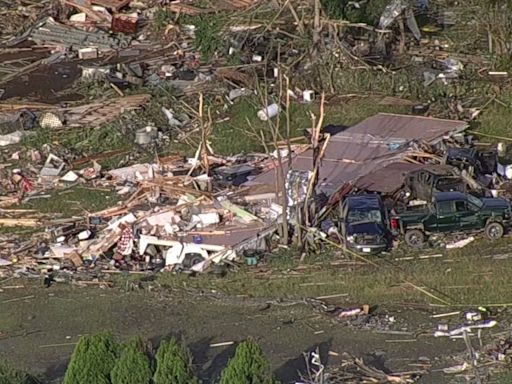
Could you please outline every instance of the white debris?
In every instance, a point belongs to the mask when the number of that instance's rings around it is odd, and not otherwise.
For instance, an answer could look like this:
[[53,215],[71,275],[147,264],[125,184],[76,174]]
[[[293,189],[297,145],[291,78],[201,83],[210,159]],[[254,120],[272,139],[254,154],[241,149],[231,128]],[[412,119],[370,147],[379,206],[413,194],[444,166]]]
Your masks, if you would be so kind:
[[59,117],[53,113],[49,112],[47,112],[42,115],[39,122],[40,126],[45,129],[54,129],[59,128],[63,126],[63,124]]
[[79,178],[79,177],[76,173],[72,171],[68,171],[61,179],[62,181],[73,182],[77,181]]
[[4,135],[0,135],[0,146],[5,146],[20,143],[22,139],[25,135],[25,132],[21,131],[14,131],[14,132]]

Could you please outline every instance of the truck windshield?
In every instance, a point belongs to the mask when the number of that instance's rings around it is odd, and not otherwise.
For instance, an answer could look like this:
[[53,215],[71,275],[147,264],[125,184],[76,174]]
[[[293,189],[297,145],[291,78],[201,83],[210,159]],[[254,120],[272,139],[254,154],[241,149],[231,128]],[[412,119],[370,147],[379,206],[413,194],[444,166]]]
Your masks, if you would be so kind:
[[357,210],[352,210],[348,212],[347,223],[352,224],[359,222],[381,222],[382,218],[380,210],[374,209],[376,210],[367,210],[355,209]]
[[474,196],[468,194],[467,196],[469,203],[473,204],[474,205],[480,209],[483,205],[482,201]]

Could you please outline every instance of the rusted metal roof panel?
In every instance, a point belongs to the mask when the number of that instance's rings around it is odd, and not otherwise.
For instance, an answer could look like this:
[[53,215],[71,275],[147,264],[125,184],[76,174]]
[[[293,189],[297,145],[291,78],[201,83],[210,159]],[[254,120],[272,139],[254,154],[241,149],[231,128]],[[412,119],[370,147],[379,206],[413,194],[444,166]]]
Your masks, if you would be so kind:
[[[401,115],[380,113],[332,136],[326,148],[319,172],[319,189],[329,195],[348,182],[353,182],[369,174],[363,181],[367,185],[372,186],[372,191],[391,192],[400,187],[403,181],[402,169],[413,169],[412,165],[405,165],[401,161],[407,152],[409,143],[413,141],[423,141],[434,144],[445,136],[461,132],[469,125],[462,121],[438,119],[418,116]],[[313,151],[309,150],[293,158],[291,168],[298,170],[311,170],[313,162]],[[275,190],[276,170],[271,170],[250,181],[248,185],[261,184],[268,185],[270,190]],[[285,173],[289,165],[285,165]]]
[[363,189],[368,191],[386,193],[392,193],[403,184],[405,175],[409,172],[423,168],[425,165],[402,162],[394,162],[365,175],[358,179],[355,185],[358,189]]
[[419,116],[380,113],[362,121],[349,129],[349,132],[370,134],[376,137],[392,138],[390,137],[403,138],[409,140],[416,140],[435,141],[447,134],[454,133],[462,131],[468,127],[468,123],[462,121],[441,119]]

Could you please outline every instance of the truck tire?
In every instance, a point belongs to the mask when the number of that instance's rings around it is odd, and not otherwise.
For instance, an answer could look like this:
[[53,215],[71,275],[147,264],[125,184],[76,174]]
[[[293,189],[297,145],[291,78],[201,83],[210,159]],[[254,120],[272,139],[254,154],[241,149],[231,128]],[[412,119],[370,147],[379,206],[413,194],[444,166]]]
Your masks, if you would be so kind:
[[183,261],[183,266],[186,268],[190,268],[199,263],[203,261],[204,261],[204,257],[202,255],[194,253],[189,253],[188,255],[187,253]]
[[486,225],[485,230],[485,234],[489,240],[496,240],[501,238],[504,234],[504,228],[502,224],[498,222],[491,222]]
[[425,235],[421,230],[415,229],[411,229],[413,230],[407,230],[405,234],[405,241],[408,246],[415,248],[421,248],[425,242]]

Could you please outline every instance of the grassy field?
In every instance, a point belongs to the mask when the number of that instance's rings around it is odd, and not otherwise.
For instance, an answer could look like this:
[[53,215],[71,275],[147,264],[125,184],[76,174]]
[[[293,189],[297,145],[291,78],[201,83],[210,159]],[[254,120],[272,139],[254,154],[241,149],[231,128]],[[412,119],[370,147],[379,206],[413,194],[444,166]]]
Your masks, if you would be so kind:
[[[320,260],[311,257],[305,264],[299,265],[298,258],[287,255],[269,255],[267,265],[260,267],[245,267],[220,280],[208,275],[194,277],[165,274],[159,275],[158,281],[165,286],[173,288],[191,288],[224,292],[231,295],[280,299],[300,299],[342,294],[346,294],[346,302],[353,305],[365,303],[384,305],[406,304],[410,303],[452,307],[472,307],[481,305],[512,306],[512,284],[506,271],[512,267],[512,246],[507,239],[497,243],[490,243],[483,240],[466,248],[455,251],[447,251],[443,249],[426,250],[422,253],[407,252],[371,258],[373,265],[346,266],[340,263],[341,259],[328,250],[329,256],[324,255]],[[423,258],[428,255],[443,255],[435,258]],[[412,260],[400,260],[405,256],[415,258]]]
[[[270,143],[270,129],[268,123],[257,119],[257,111],[262,108],[261,102],[255,98],[246,98],[238,101],[232,106],[227,114],[228,120],[215,124],[211,138],[214,152],[224,155],[231,155],[239,153],[246,153],[264,150],[261,141],[258,136],[262,131]],[[325,108],[324,125],[339,125],[350,126],[378,112],[386,112],[405,113],[409,110],[404,107],[396,107],[377,104],[379,99],[363,97],[350,100],[333,100],[326,103]],[[309,104],[301,103],[292,103],[290,107],[290,137],[294,138],[303,136],[305,130],[312,127],[311,112],[319,119],[319,102]],[[280,120],[280,130],[284,138],[286,134],[286,116],[283,110]]]
[[75,215],[83,215],[114,206],[120,200],[120,196],[115,194],[112,190],[85,186],[75,186],[71,188],[62,190],[54,190],[49,193],[49,197],[34,198],[16,207],[20,209],[30,209],[40,213],[49,214],[54,213],[62,215],[64,217],[69,217]]

